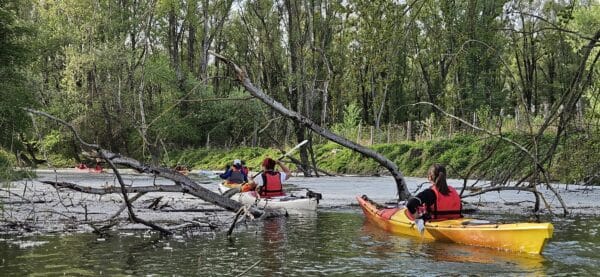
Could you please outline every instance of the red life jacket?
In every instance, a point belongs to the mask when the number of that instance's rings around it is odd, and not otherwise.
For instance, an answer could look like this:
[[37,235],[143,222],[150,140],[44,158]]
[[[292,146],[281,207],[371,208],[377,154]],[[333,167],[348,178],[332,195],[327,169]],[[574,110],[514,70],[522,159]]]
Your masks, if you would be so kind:
[[461,212],[462,206],[460,198],[456,190],[452,187],[448,186],[449,191],[448,195],[444,195],[433,185],[431,188],[436,196],[436,203],[434,204],[433,211],[430,212],[433,220],[440,220],[462,218]]
[[263,185],[260,191],[260,196],[266,198],[278,196],[283,196],[285,195],[282,188],[281,177],[280,172],[269,171],[265,171],[262,175]]

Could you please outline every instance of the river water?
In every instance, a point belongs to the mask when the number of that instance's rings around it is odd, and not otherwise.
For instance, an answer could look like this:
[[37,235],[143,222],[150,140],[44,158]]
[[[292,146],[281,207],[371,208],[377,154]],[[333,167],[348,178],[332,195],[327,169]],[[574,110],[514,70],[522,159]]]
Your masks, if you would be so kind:
[[[365,220],[359,207],[355,205],[354,197],[364,193],[383,203],[394,198],[395,190],[391,178],[339,177],[334,178],[296,178],[289,180],[298,186],[307,187],[323,193],[322,207],[316,214],[298,217],[268,219],[238,226],[230,238],[220,232],[194,236],[178,235],[167,238],[148,232],[120,232],[101,238],[92,234],[74,234],[22,236],[6,236],[0,239],[0,276],[107,275],[236,276],[243,273],[247,276],[355,276],[490,275],[577,275],[584,276],[597,275],[600,270],[600,240],[599,235],[600,217],[581,215],[566,218],[546,217],[541,219],[552,221],[555,228],[554,235],[541,255],[519,254],[484,248],[420,240],[416,238],[393,235],[378,229]],[[526,216],[502,212],[492,213],[485,211],[470,216],[500,221],[529,220]],[[502,194],[474,200],[486,203],[500,197],[505,201],[519,202],[532,196]],[[423,179],[409,178],[409,187],[414,190]]]

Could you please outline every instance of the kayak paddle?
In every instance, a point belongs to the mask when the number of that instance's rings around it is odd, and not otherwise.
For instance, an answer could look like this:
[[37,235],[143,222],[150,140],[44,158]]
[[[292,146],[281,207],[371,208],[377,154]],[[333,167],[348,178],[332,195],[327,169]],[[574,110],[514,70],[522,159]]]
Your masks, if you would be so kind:
[[[305,140],[301,142],[284,154],[277,159],[279,161],[286,157],[290,155],[295,151],[304,145],[309,141],[307,140]],[[255,174],[252,178],[253,179],[263,172],[263,170],[261,170]]]

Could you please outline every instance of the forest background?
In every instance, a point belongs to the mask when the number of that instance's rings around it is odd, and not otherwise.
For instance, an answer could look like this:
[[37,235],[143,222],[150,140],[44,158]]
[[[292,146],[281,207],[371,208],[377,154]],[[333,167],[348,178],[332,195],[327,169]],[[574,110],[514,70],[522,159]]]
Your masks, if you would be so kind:
[[277,1],[183,0],[3,0],[0,5],[0,166],[3,179],[15,177],[14,166],[72,167],[87,160],[72,134],[56,123],[31,116],[21,108],[40,109],[74,125],[85,140],[149,163],[171,166],[182,165],[197,169],[221,169],[235,158],[241,158],[254,168],[265,155],[277,156],[279,150],[308,139],[311,146],[300,150],[298,170],[312,176],[310,164],[330,173],[379,174],[382,168],[376,163],[316,135],[310,129],[279,114],[244,91],[235,80],[235,73],[209,53],[218,53],[241,65],[255,84],[285,106],[340,135],[374,149],[396,163],[405,175],[421,176],[432,162],[447,163],[452,177],[476,177],[501,182],[522,178],[532,181],[542,178],[537,164],[546,169],[551,179],[567,183],[595,184],[600,182],[600,82],[595,78],[600,51],[596,45],[600,36],[600,4],[596,1],[494,1],[456,0],[371,1],[281,0]]

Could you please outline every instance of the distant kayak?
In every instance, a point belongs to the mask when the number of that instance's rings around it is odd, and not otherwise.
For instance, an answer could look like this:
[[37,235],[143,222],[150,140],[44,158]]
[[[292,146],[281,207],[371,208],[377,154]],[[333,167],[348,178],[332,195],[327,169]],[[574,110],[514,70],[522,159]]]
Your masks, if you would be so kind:
[[93,167],[88,167],[84,165],[81,164],[75,167],[75,168],[78,172],[95,173],[105,173],[106,171],[100,166]]
[[[289,214],[302,214],[314,212],[316,211],[321,195],[308,190],[304,196],[299,196],[294,194],[278,197],[266,198],[262,198],[254,191],[240,193],[236,193],[230,198],[246,205],[252,205],[256,204],[257,208],[279,210]],[[221,183],[219,186],[219,190],[222,194],[231,189],[239,189],[240,184],[236,186],[234,185]]]
[[414,222],[407,217],[405,208],[390,208],[384,207],[374,202],[364,195],[357,199],[367,219],[375,224],[380,228],[392,233],[406,235],[439,241],[452,242],[462,244],[494,248],[504,250],[537,254],[541,253],[546,243],[553,236],[553,225],[549,223],[527,223],[497,224],[475,219],[464,218],[431,222],[425,223],[425,229],[422,236]]
[[174,169],[174,170],[183,175],[187,175],[191,172],[190,171],[186,166],[177,165]]

